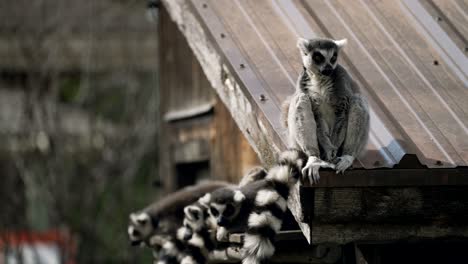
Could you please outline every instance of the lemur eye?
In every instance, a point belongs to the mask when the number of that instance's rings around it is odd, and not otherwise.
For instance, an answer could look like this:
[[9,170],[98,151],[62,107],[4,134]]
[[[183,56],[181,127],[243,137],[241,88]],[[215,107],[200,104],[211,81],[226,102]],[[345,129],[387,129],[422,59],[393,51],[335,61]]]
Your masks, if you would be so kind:
[[215,217],[217,217],[219,214],[218,210],[216,208],[212,207],[210,207],[211,214]]
[[200,218],[197,210],[190,209],[190,212],[191,214],[195,220],[199,220],[199,218]]
[[323,55],[319,52],[314,52],[312,57],[315,63],[317,64],[321,64],[324,60],[325,59]]
[[235,210],[233,205],[232,204],[228,204],[226,207],[225,212],[224,210],[224,215],[228,217],[232,215],[233,214]]
[[141,236],[141,232],[135,229],[132,231],[132,235],[135,237],[140,237]]
[[146,225],[147,221],[147,219],[137,219],[137,222],[141,225]]

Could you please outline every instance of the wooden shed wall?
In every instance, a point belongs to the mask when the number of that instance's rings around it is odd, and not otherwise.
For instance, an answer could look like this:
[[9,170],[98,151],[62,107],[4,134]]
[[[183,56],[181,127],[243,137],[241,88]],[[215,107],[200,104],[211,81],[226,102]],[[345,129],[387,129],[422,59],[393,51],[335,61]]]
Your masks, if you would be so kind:
[[160,167],[160,173],[165,191],[172,191],[191,182],[189,178],[195,176],[190,174],[205,174],[199,170],[207,170],[209,178],[237,182],[246,171],[253,166],[260,164],[259,159],[232,118],[230,112],[218,98],[203,72],[203,71],[184,38],[165,10],[161,8],[159,23],[159,42],[160,110]]

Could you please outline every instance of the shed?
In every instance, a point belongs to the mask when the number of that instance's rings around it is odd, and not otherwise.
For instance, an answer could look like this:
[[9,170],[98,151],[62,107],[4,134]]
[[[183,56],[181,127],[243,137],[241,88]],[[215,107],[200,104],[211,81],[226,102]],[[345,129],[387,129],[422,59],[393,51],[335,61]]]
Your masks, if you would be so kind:
[[[292,1],[274,0],[249,1],[245,0],[163,0],[159,27],[162,106],[162,156],[161,172],[167,175],[167,186],[173,189],[174,160],[190,160],[194,157],[205,156],[212,166],[211,175],[232,180],[241,175],[239,170],[259,161],[267,167],[273,163],[278,152],[286,148],[285,131],[279,119],[282,100],[294,92],[294,84],[301,68],[300,59],[295,43],[298,37],[323,36],[336,39],[347,38],[349,42],[339,60],[358,83],[371,108],[371,131],[366,153],[355,162],[353,170],[337,176],[333,171],[322,171],[320,184],[314,186],[298,185],[289,206],[307,241],[313,245],[331,244],[344,245],[343,250],[359,255],[364,247],[367,260],[373,251],[380,262],[390,247],[379,247],[375,244],[417,240],[421,244],[426,240],[456,238],[457,243],[466,243],[468,213],[468,62],[467,58],[468,8],[466,1],[448,1],[440,0],[420,1],[410,0],[394,1],[296,0]],[[186,143],[179,145],[188,134],[179,129],[184,126],[198,127],[205,118],[204,132],[210,144]],[[414,248],[406,243],[398,249]],[[457,248],[452,245],[441,246],[437,248]]]

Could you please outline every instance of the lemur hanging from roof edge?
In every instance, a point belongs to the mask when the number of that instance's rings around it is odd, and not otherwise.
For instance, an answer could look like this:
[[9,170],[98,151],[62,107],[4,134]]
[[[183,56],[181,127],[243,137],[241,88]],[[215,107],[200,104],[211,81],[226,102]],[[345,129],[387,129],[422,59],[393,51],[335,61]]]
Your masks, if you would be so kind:
[[334,168],[337,173],[343,172],[350,167],[366,146],[369,130],[369,112],[367,102],[359,92],[359,88],[344,68],[337,63],[339,52],[347,42],[346,38],[340,41],[322,38],[308,39],[299,38],[297,44],[301,54],[303,66],[303,70],[297,81],[295,93],[284,102],[283,109],[283,121],[288,131],[289,147],[297,148],[305,152],[309,157],[307,163],[302,172],[304,177],[308,177],[311,183],[317,183],[320,177],[318,172],[320,168]]

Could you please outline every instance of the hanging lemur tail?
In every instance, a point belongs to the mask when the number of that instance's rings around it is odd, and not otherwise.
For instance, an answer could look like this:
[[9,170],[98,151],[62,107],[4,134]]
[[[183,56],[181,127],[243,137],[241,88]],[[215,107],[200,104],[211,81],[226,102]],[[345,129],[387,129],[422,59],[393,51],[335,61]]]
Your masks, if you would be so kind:
[[302,166],[306,163],[307,157],[304,153],[296,150],[288,150],[281,154],[279,160],[279,164],[270,169],[265,179],[269,182],[263,190],[258,191],[255,199],[254,208],[248,219],[248,230],[245,235],[244,239],[243,250],[244,256],[242,264],[256,264],[263,263],[271,257],[272,257],[275,251],[274,243],[274,238],[281,228],[283,216],[287,208],[287,201],[291,186],[296,183],[300,176],[296,173],[300,173]]

